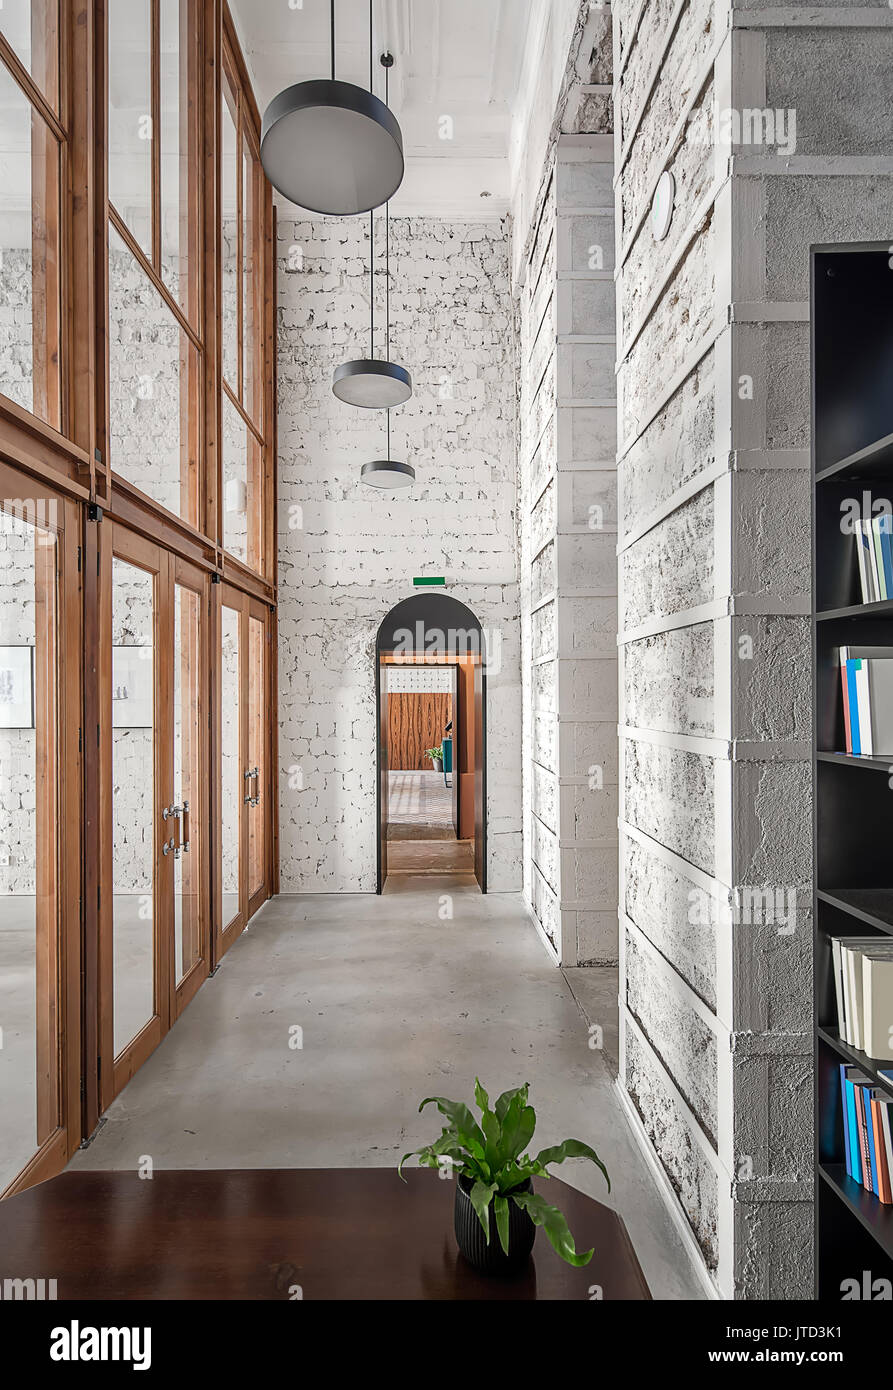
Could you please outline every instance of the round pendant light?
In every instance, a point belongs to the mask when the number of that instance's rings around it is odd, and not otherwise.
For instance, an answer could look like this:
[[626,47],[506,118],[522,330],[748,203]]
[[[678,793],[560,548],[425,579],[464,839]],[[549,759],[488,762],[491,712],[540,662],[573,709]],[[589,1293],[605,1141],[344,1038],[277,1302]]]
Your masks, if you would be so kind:
[[401,129],[390,108],[370,91],[335,79],[335,0],[331,0],[331,78],[301,82],[280,92],[267,107],[262,121],[261,160],[266,174],[273,186],[292,202],[312,212],[335,216],[355,216],[382,205],[399,189],[405,170]]
[[387,413],[387,459],[377,460],[363,464],[361,471],[361,480],[364,484],[383,490],[394,490],[412,486],[416,476],[414,468],[408,464],[392,460],[391,455],[390,424],[390,409]]
[[383,490],[393,490],[412,486],[415,480],[415,471],[410,464],[389,460],[378,460],[362,465],[361,480],[367,485]]
[[406,402],[412,395],[412,382],[410,374],[405,368],[391,362],[371,359],[360,359],[344,363],[336,369],[333,381],[333,391],[337,398],[350,405],[368,409],[378,409],[398,406]]
[[[375,259],[374,214],[370,212],[370,354],[368,358],[352,360],[342,364],[336,369],[333,379],[333,392],[338,399],[352,406],[365,409],[388,409],[402,405],[413,395],[412,377],[407,369],[389,360],[390,352],[390,279],[389,256],[389,204],[386,204],[385,223],[386,360],[375,358]],[[386,100],[388,89],[388,73],[395,59],[389,54],[383,54],[380,60],[386,74]],[[370,3],[370,87],[372,83],[372,7]]]

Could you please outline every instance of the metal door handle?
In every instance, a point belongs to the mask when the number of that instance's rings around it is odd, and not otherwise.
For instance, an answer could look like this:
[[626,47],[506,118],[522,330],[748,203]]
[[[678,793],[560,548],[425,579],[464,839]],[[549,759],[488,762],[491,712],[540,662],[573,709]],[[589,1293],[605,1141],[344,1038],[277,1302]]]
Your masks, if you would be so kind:
[[190,805],[188,801],[184,801],[182,809],[182,818],[181,822],[182,826],[183,836],[181,847],[183,853],[188,853],[190,848]]

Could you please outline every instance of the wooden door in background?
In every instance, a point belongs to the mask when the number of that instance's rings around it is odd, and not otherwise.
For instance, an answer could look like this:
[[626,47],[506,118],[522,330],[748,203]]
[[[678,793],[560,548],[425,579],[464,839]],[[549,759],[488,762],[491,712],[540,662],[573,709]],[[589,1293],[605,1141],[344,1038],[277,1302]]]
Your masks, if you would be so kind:
[[390,770],[433,771],[431,759],[425,756],[426,751],[441,744],[447,725],[453,718],[453,695],[449,692],[389,692],[388,746]]

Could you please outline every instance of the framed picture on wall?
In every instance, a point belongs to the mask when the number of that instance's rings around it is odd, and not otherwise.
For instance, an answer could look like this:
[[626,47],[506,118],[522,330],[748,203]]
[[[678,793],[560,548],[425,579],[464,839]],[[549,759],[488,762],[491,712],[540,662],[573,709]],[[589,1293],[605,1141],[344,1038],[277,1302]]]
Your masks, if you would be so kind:
[[35,723],[33,666],[34,658],[34,648],[29,646],[0,646],[0,729],[32,729]]
[[153,651],[152,647],[116,646],[113,651],[112,696],[112,728],[152,728],[154,721],[154,673]]

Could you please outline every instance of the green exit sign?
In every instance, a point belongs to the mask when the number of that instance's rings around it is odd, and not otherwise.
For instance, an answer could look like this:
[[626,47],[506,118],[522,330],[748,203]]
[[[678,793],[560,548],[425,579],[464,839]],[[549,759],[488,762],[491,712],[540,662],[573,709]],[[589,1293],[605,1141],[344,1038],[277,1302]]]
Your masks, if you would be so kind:
[[446,582],[445,577],[415,577],[413,581],[414,586],[430,587],[445,586]]

